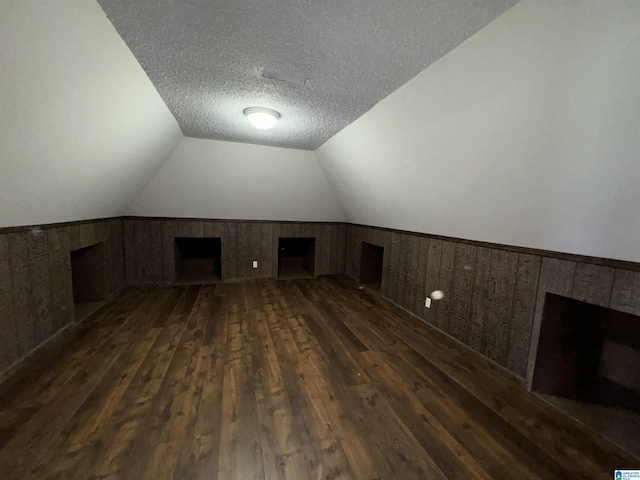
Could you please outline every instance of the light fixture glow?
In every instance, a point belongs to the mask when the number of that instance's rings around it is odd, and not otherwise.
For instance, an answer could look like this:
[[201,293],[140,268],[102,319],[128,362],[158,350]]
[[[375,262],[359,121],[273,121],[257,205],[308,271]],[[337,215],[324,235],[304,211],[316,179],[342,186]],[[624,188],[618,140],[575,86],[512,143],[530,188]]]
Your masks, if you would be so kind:
[[251,107],[244,110],[243,112],[251,124],[258,129],[269,129],[273,127],[281,116],[277,111],[265,108],[257,107]]

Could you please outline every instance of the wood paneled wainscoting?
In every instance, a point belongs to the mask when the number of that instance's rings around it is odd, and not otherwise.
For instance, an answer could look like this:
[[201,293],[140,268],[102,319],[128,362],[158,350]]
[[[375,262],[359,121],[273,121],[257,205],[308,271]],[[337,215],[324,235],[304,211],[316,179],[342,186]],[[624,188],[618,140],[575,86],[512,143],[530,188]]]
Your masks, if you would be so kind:
[[124,284],[123,225],[121,218],[37,226],[4,228],[0,230],[0,381],[22,365],[33,352],[75,324],[71,252],[95,245],[100,245],[102,263],[100,271],[103,276],[100,283],[105,301],[114,296]]
[[[314,276],[344,273],[346,225],[341,223],[325,223],[225,220],[150,218],[126,217],[124,221],[125,235],[126,278],[129,285],[150,284],[174,284],[176,275],[175,238],[221,238],[221,273],[223,282],[257,278],[276,278],[278,271],[278,238],[315,238],[315,261]],[[258,261],[258,268],[253,268],[252,261]]]
[[[530,387],[545,297],[548,292],[640,316],[640,264],[499,245],[366,226],[348,225],[345,273],[358,281],[360,276],[360,256],[363,242],[384,248],[383,274],[381,292],[383,296],[497,364],[522,380]],[[424,307],[425,296],[435,290],[442,290],[445,295],[442,300],[433,302],[430,310]]]

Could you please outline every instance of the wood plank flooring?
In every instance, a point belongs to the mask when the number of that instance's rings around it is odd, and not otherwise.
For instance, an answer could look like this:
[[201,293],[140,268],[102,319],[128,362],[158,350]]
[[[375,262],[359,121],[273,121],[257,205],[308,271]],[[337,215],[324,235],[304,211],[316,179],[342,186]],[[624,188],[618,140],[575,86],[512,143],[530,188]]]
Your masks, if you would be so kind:
[[415,318],[340,276],[290,281],[260,280],[247,283],[129,289],[118,301],[103,308],[82,324],[59,354],[0,388],[0,470],[3,479],[296,479],[538,479],[611,478],[613,469],[640,467],[639,462],[524,391],[518,382],[456,345]]

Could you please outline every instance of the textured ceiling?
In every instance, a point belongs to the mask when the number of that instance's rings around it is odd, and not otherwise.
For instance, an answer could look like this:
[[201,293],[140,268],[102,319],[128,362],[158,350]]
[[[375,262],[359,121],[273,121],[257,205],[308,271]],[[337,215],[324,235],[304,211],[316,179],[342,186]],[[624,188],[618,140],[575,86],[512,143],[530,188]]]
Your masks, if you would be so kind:
[[[519,1],[517,0],[338,0],[138,0],[98,0],[105,12],[147,73],[187,136],[314,150],[377,103]],[[241,112],[250,105],[274,108],[282,114],[281,121],[270,131],[257,131],[247,121]],[[263,72],[308,80],[304,86],[263,78]]]

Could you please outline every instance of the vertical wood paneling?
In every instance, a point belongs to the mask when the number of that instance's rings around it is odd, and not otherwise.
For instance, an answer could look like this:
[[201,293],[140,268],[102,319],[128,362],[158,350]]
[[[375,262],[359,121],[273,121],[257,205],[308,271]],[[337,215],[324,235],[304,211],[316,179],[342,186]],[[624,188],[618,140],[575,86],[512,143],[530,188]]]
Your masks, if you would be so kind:
[[204,237],[204,221],[200,220],[194,220],[190,221],[190,235],[191,237],[202,238]]
[[[173,282],[176,280],[175,263],[175,238],[177,235],[177,222],[170,220],[161,221],[162,249],[163,277],[164,282]],[[127,263],[131,260],[128,254],[126,258]],[[128,278],[128,283],[134,283],[129,280]]]
[[8,235],[0,235],[0,373],[13,363],[18,357],[18,342],[13,303],[13,291],[10,265]]
[[455,256],[451,294],[451,302],[449,318],[449,333],[455,338],[467,344],[467,334],[471,307],[474,278],[474,267],[475,263],[476,247],[468,244],[456,244],[455,249]]
[[389,298],[394,302],[399,303],[399,297],[402,292],[402,288],[405,280],[402,278],[400,265],[401,261],[401,241],[403,236],[400,233],[394,232],[390,234],[390,241],[388,245],[390,263],[389,278],[390,283],[389,288]]
[[453,273],[455,257],[455,250],[456,244],[445,240],[442,244],[441,259],[439,273],[438,288],[444,292],[444,299],[432,303],[436,303],[436,326],[445,332],[450,333],[449,328],[449,317],[451,304],[453,300],[451,296],[452,292]]
[[419,237],[415,235],[408,235],[407,250],[404,254],[405,260],[404,264],[405,282],[405,290],[406,294],[404,299],[403,307],[409,311],[413,312],[416,301],[417,294],[417,263],[419,252]]
[[339,253],[338,249],[339,241],[339,225],[335,224],[329,225],[330,231],[330,272],[339,272],[340,269],[339,264]]
[[572,292],[572,298],[605,307],[609,306],[615,270],[612,268],[596,265],[579,263],[576,267],[575,277]]
[[320,237],[315,239],[317,245],[319,240],[319,248],[320,258],[316,258],[316,275],[325,275],[331,273],[330,257],[331,259],[331,226],[327,224],[320,224]]
[[346,235],[347,227],[344,225],[338,225],[337,229],[338,233],[338,237],[337,242],[336,249],[338,253],[338,259],[335,272],[341,274],[345,273],[346,261]]
[[33,306],[30,301],[30,291],[28,263],[27,236],[28,232],[8,234],[9,265],[12,281],[12,292],[16,325],[18,352],[20,356],[24,355],[35,345],[34,338],[34,315]]
[[[428,244],[428,249],[426,273],[425,292],[425,297],[430,295],[431,292],[439,289],[440,267],[442,252],[442,241],[437,239],[429,239]],[[424,315],[424,319],[429,323],[435,325],[437,320],[437,311],[439,307],[439,302],[432,302],[431,309],[423,309]]]
[[360,275],[361,263],[362,233],[362,228],[358,226],[354,226],[352,229],[352,239],[353,255],[351,261],[351,270],[353,273],[353,277],[359,281]]
[[611,300],[610,307],[621,311],[637,315],[640,315],[640,272],[636,271],[631,271],[616,269]]
[[418,240],[418,250],[416,280],[416,295],[414,309],[414,314],[420,317],[423,317],[425,308],[424,305],[426,295],[425,294],[427,259],[429,244],[429,240],[426,238],[421,236]]
[[[73,293],[71,275],[69,227],[54,228],[48,232],[49,264],[51,283],[50,291],[51,301],[51,306],[50,313],[53,319],[54,330],[58,331],[66,325],[74,320],[74,313],[71,307],[73,304]],[[112,291],[118,288],[124,283],[123,272],[119,284]],[[122,244],[120,248],[119,256],[122,257]]]
[[252,244],[251,239],[251,224],[243,222],[236,223],[237,247],[237,272],[234,278],[243,279],[249,278],[252,276],[251,267],[252,254],[251,249]]
[[490,248],[478,247],[476,253],[475,269],[470,320],[467,333],[468,343],[475,351],[480,351],[482,347],[483,332],[487,314],[488,294],[488,287],[491,268],[491,257],[492,251]]
[[105,249],[105,277],[108,295],[124,285],[123,244],[113,245],[117,240],[122,241],[122,219],[104,221],[86,222],[56,227],[27,229],[20,232],[0,234],[0,350],[0,377],[8,367],[19,361],[74,320],[74,308],[71,275],[70,252],[79,248],[103,242]]
[[[251,278],[258,278],[263,277],[262,268],[264,261],[261,257],[262,253],[262,229],[260,223],[252,223],[250,230],[250,259],[248,267],[249,269]],[[258,261],[258,268],[254,269],[252,265],[253,260]]]
[[487,355],[491,359],[502,365],[505,365],[509,332],[509,322],[511,315],[515,288],[518,257],[517,253],[493,249],[491,256],[491,265],[488,286],[488,300],[486,304],[487,312],[485,318],[481,352]]
[[261,260],[262,266],[261,271],[261,275],[267,278],[276,276],[276,272],[273,267],[274,263],[273,258],[276,253],[273,248],[273,224],[269,223],[261,223]]
[[[358,280],[361,241],[386,247],[383,265],[382,295],[445,331],[485,356],[506,367],[517,376],[529,375],[530,364],[536,353],[530,345],[536,344],[546,291],[602,305],[608,304],[618,310],[640,314],[640,272],[619,269],[614,272],[612,268],[531,254],[514,252],[507,248],[476,246],[467,243],[420,236],[416,247],[413,243],[415,235],[411,233],[350,225],[346,225],[345,273]],[[424,307],[424,297],[439,288],[445,292],[445,300],[433,302],[431,310]]]
[[273,223],[272,226],[272,236],[271,241],[272,245],[271,249],[272,253],[272,257],[271,261],[272,267],[273,277],[277,277],[278,273],[278,258],[279,244],[279,240],[282,231],[280,223]]
[[160,221],[152,220],[147,223],[147,258],[149,262],[147,272],[147,281],[153,283],[159,283],[164,281],[163,266],[164,262],[162,240],[162,226]]
[[55,332],[52,320],[50,314],[50,304],[49,285],[51,284],[48,253],[47,236],[41,230],[27,235],[25,239],[28,241],[28,260],[30,301],[33,311],[34,342],[37,345],[49,338]]
[[225,233],[222,240],[222,264],[223,280],[235,279],[239,278],[238,269],[238,250],[237,225],[232,222],[227,222],[225,226]]
[[509,333],[509,338],[506,367],[520,377],[524,377],[526,370],[527,357],[529,349],[530,337],[536,300],[536,294],[541,262],[541,257],[534,255],[520,254],[518,260],[518,266],[512,312]]
[[132,220],[124,220],[124,237],[125,243],[124,247],[125,251],[125,274],[126,282],[130,284],[134,284],[139,282],[137,275],[137,267],[139,255],[138,255],[136,238],[138,234],[138,229],[136,228],[136,221]]

